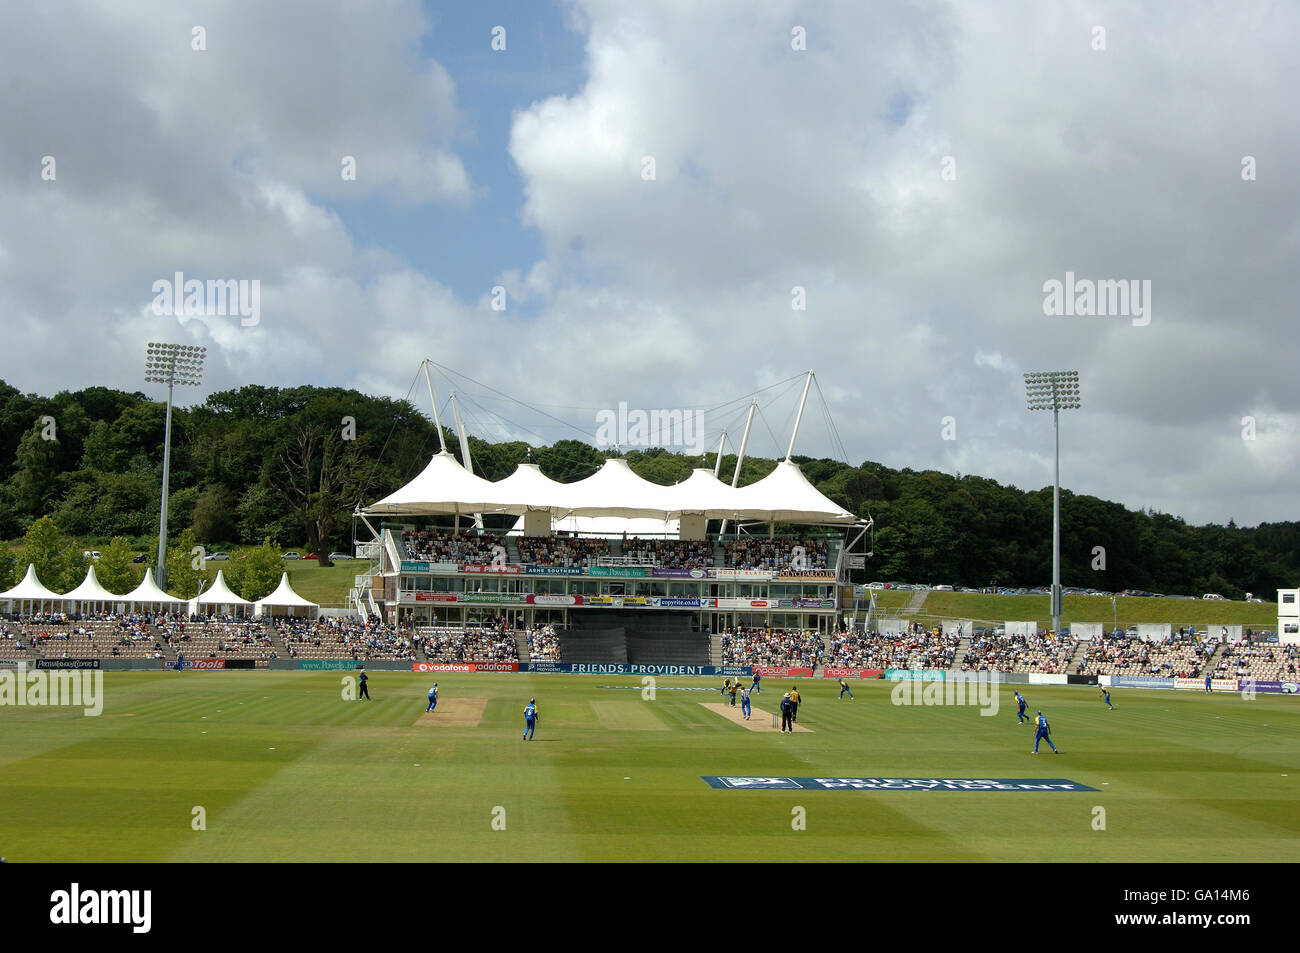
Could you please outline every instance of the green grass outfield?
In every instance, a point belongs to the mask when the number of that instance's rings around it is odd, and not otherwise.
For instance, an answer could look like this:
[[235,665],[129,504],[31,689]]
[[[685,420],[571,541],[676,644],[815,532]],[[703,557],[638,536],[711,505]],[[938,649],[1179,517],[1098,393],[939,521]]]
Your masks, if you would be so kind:
[[[264,672],[105,673],[105,712],[98,718],[67,708],[0,707],[0,853],[10,861],[680,860],[689,861],[966,861],[1293,860],[1300,851],[1300,702],[1298,698],[1117,690],[1115,711],[1105,710],[1095,688],[1022,686],[1031,706],[1048,714],[1061,755],[1031,755],[1032,728],[1017,725],[1008,685],[996,717],[980,716],[976,707],[903,707],[890,704],[891,682],[855,683],[856,700],[839,702],[831,682],[805,680],[799,722],[813,731],[792,735],[748,731],[701,707],[719,694],[671,689],[711,687],[712,679],[659,679],[654,701],[642,700],[639,677],[373,673],[371,702],[341,700],[341,672]],[[1066,778],[1100,789],[1098,793],[711,790],[701,775],[1025,778]],[[441,711],[482,700],[482,721],[474,727],[419,723],[433,678],[441,684]],[[541,719],[535,742],[523,743],[521,710],[531,694],[537,696]],[[789,683],[770,677],[755,702],[769,712]],[[206,808],[206,831],[191,829],[193,807]],[[792,830],[793,808],[806,809],[806,830]],[[1095,805],[1106,808],[1106,830],[1093,830]],[[496,807],[505,808],[505,830],[491,829]]]

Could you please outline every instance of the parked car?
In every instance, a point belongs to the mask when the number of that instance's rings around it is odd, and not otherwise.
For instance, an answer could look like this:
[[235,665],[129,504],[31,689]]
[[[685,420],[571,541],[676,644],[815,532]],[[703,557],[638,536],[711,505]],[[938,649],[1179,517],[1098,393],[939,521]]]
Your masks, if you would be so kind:
[[136,564],[144,563],[147,560],[148,556],[146,553],[140,553],[133,558],[132,562]]
[[302,557],[299,553],[295,552],[285,552],[281,557],[281,559],[301,559]]
[[868,586],[869,589],[874,590],[884,590],[888,588],[887,584],[883,582],[871,582]]
[[101,553],[98,551],[83,551],[83,557],[97,561],[101,558]]
[[347,560],[353,558],[349,553],[335,552],[329,554],[328,558],[332,561],[337,560]]
[[949,585],[937,585],[933,587],[934,591],[955,591],[953,586]]
[[230,559],[230,554],[226,552],[209,553],[206,557],[207,560],[216,561],[225,561]]
[[1224,601],[1224,597],[1220,594],[1214,593],[1207,593],[1202,596],[1202,600],[1220,601]]

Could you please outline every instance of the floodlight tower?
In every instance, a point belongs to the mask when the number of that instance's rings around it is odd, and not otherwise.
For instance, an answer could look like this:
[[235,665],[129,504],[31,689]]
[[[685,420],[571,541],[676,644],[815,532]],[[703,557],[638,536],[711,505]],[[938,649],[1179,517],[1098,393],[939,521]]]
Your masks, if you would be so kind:
[[1059,411],[1081,408],[1078,371],[1052,371],[1048,372],[1033,372],[1024,374],[1028,406],[1030,410],[1052,410],[1055,439],[1053,514],[1053,569],[1051,599],[1052,630],[1059,635],[1062,603],[1060,576],[1060,497],[1059,462],[1060,452],[1059,429]]
[[166,383],[168,387],[164,444],[164,452],[156,578],[159,588],[166,588],[166,548],[170,463],[170,447],[173,389],[175,385],[199,386],[206,352],[205,347],[150,342],[147,347],[145,382]]

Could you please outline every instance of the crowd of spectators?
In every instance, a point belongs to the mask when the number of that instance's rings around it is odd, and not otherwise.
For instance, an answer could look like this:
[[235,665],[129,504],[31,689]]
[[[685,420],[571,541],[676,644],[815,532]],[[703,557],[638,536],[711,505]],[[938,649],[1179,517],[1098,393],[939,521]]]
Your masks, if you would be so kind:
[[829,652],[825,664],[838,667],[893,669],[946,669],[951,667],[960,638],[957,634],[945,635],[940,628],[928,629],[918,623],[911,623],[905,632],[872,634],[854,629],[832,635]]
[[1227,645],[1218,663],[1216,674],[1220,677],[1247,679],[1258,681],[1296,681],[1300,659],[1300,647],[1293,645],[1278,645],[1242,642]]
[[1158,641],[1141,639],[1131,635],[1116,632],[1102,638],[1085,641],[1076,669],[1076,674],[1097,675],[1101,674],[1152,677],[1198,677],[1217,647],[1217,639],[1199,641],[1189,638],[1174,638]]
[[962,671],[1020,673],[1064,674],[1078,644],[1070,638],[1049,633],[1039,633],[1032,635],[1012,635],[984,633],[972,636],[969,648],[962,660]]
[[504,538],[495,534],[467,531],[459,533],[443,533],[430,529],[404,532],[403,541],[409,559],[416,561],[433,562],[442,562],[478,565],[490,563],[496,551],[495,546],[505,547]]
[[562,657],[560,642],[553,626],[548,625],[538,628],[528,629],[526,633],[530,659],[538,659],[556,661],[560,661]]
[[638,564],[678,569],[706,569],[714,566],[714,547],[712,536],[702,540],[675,540],[671,539],[645,540],[634,537],[623,539],[622,554]]
[[542,536],[538,537],[520,537],[517,542],[521,562],[526,565],[551,566],[594,566],[598,558],[609,553],[609,543],[607,539],[557,536]]
[[352,618],[322,617],[316,620],[296,619],[277,620],[275,630],[285,644],[290,658],[325,658],[329,659],[350,658],[358,660],[416,660],[416,655],[411,630],[372,620],[364,622]]
[[745,537],[727,541],[725,546],[727,567],[737,569],[764,570],[786,575],[795,574],[829,574],[826,539],[770,539],[755,537]]
[[811,630],[742,627],[726,629],[721,636],[723,665],[759,665],[811,667],[819,663],[825,654],[825,647],[820,634]]

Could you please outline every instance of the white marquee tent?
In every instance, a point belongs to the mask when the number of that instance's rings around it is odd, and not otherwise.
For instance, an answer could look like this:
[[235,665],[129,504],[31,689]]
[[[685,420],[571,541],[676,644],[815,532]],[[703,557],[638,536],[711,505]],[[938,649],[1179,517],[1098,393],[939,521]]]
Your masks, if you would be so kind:
[[86,576],[82,583],[69,592],[58,597],[61,601],[76,603],[81,611],[90,606],[101,606],[106,603],[119,603],[123,601],[123,597],[114,594],[105,589],[99,582],[97,578],[94,565],[88,567]]
[[186,600],[172,596],[159,587],[154,578],[151,566],[146,571],[139,585],[127,595],[118,598],[129,603],[133,608],[137,605],[152,606],[164,606],[175,609],[184,604]]
[[25,576],[16,586],[0,594],[0,599],[5,601],[9,610],[12,611],[14,603],[27,603],[29,611],[32,606],[60,601],[63,597],[49,589],[39,580],[34,565],[29,563]]
[[224,570],[219,570],[216,578],[210,588],[203,592],[196,598],[189,601],[189,612],[193,615],[199,613],[200,608],[212,608],[229,610],[234,614],[247,614],[248,608],[254,604],[234,593],[229,587],[224,578]]
[[275,591],[255,603],[255,616],[274,615],[276,609],[286,610],[283,614],[294,615],[296,610],[301,610],[302,615],[312,617],[318,615],[320,606],[302,597],[294,591],[289,581],[288,572],[283,572],[281,580]]

